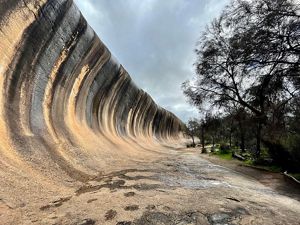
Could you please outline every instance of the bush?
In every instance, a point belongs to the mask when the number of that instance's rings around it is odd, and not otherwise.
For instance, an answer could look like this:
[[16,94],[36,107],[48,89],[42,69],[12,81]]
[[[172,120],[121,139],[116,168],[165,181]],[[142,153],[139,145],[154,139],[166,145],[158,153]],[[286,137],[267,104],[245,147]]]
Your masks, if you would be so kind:
[[189,148],[195,148],[196,146],[196,145],[192,143],[190,144],[186,144],[186,147]]
[[229,145],[225,143],[221,143],[220,146],[220,153],[222,154],[226,154],[230,152],[230,146]]
[[286,140],[285,144],[284,144],[289,151],[293,158],[297,163],[299,166],[300,168],[300,136],[299,134],[295,134],[293,135],[289,135],[289,136]]
[[[293,146],[294,142],[293,141],[297,142],[297,138],[296,140],[291,141],[286,141],[284,144],[279,142],[275,143],[268,141],[264,141],[265,146],[267,146],[269,150],[269,153],[272,159],[274,160],[272,164],[277,165],[281,167],[285,170],[291,171],[292,172],[296,172],[300,171],[300,159],[298,158],[296,153],[299,151],[298,146],[300,145],[297,144]],[[300,144],[300,138],[299,140],[299,144]]]

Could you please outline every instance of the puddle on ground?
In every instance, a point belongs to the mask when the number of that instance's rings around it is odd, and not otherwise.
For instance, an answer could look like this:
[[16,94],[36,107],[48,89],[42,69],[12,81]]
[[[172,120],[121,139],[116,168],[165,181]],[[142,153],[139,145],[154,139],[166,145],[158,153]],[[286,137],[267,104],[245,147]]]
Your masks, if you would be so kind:
[[209,224],[207,219],[203,214],[196,212],[189,212],[178,214],[172,213],[168,213],[153,211],[145,211],[141,217],[133,222],[134,225],[175,225],[173,224],[180,225],[207,225]]
[[168,186],[175,187],[179,187],[193,189],[204,189],[208,188],[219,187],[231,188],[234,186],[232,186],[226,182],[221,181],[212,179],[200,178],[185,178],[173,176],[164,176],[164,175],[160,177],[160,181],[164,183]]
[[249,215],[248,211],[245,209],[241,207],[236,207],[238,208],[233,209],[228,212],[218,212],[207,216],[208,220],[209,221],[211,225],[230,225],[233,220],[240,219],[241,217]]

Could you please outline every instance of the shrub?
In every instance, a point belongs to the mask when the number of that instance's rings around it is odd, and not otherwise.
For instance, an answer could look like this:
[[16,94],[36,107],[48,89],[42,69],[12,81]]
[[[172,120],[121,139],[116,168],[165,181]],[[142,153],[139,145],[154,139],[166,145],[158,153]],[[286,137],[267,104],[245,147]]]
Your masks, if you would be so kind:
[[186,144],[186,147],[189,148],[195,148],[197,146],[195,144],[191,143],[190,144]]
[[221,143],[220,146],[220,153],[222,154],[226,154],[230,152],[230,146],[229,145],[225,143]]
[[[287,140],[284,144],[279,142],[275,143],[268,141],[264,141],[265,146],[267,146],[269,150],[269,153],[272,159],[274,160],[272,164],[278,165],[286,170],[296,172],[300,171],[300,161],[298,157],[297,156],[297,152],[299,152],[298,146],[299,146],[297,142],[297,138],[291,140]],[[293,144],[297,143],[296,145]],[[299,141],[300,143],[300,138]]]

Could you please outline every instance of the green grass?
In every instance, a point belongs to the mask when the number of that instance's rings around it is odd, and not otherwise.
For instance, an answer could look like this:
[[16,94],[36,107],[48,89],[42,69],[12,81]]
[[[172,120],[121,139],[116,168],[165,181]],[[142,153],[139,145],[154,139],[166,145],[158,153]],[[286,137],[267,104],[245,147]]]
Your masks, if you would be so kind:
[[[250,157],[250,154],[246,156],[246,161],[241,161],[239,162],[243,165],[247,165],[258,169],[261,169],[272,172],[282,172],[282,168],[276,165],[260,165],[255,163],[255,160]],[[222,159],[227,160],[234,160],[234,158],[232,156],[232,152],[236,151],[236,147],[234,147],[231,149],[224,152],[221,151],[218,145],[216,145],[215,152],[211,153],[214,155]],[[267,150],[265,149],[262,150],[262,155],[266,157],[268,157]],[[296,174],[297,178],[295,179],[300,179],[300,174]],[[245,157],[245,154],[244,155]]]
[[[247,165],[253,167],[255,167],[259,169],[263,169],[267,171],[274,172],[282,172],[282,168],[278,166],[274,165],[267,166],[257,165],[254,163],[256,162],[250,159],[245,160],[247,161],[240,161],[241,164]],[[234,158],[232,156],[232,152],[230,151],[226,153],[223,153],[219,151],[212,153],[222,159],[227,160],[233,160]],[[300,174],[299,175],[300,177]]]
[[220,154],[219,157],[226,160],[231,160],[232,158],[232,153],[226,153],[224,154]]
[[258,166],[260,165],[256,166],[256,167],[261,168],[268,171],[273,172],[277,172],[275,173],[282,172],[282,168],[278,166],[274,165],[268,166]]
[[282,168],[276,165],[272,165],[268,166],[264,165],[259,165],[255,164],[255,161],[249,159],[243,162],[246,165],[253,166],[251,167],[267,170],[265,171],[276,172],[282,172]]
[[254,160],[248,159],[247,160],[243,162],[247,165],[253,166],[254,162],[252,161]]
[[218,156],[219,158],[227,160],[231,160],[232,158],[232,153],[231,152],[225,153],[221,153],[219,150],[218,152],[214,152],[214,155]]
[[300,181],[300,173],[291,173],[293,174],[289,174],[294,177],[299,181]]
[[282,168],[276,165],[271,165],[273,166],[267,166],[267,169],[272,172],[282,172]]

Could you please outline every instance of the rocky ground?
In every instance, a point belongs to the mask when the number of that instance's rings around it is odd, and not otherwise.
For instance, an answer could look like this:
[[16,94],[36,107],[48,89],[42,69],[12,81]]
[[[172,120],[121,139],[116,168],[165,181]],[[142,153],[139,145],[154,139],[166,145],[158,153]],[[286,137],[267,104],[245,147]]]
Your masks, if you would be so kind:
[[173,150],[164,157],[154,162],[139,162],[130,169],[116,171],[106,174],[100,174],[77,188],[71,194],[49,201],[36,200],[34,204],[28,204],[17,207],[11,207],[0,199],[0,224],[22,224],[91,225],[95,224],[120,225],[183,225],[252,224],[275,225],[300,224],[300,211],[299,192],[288,193],[288,188],[284,190],[277,190],[273,186],[263,184],[253,177],[239,172],[225,163],[226,167],[210,162],[196,150]]

